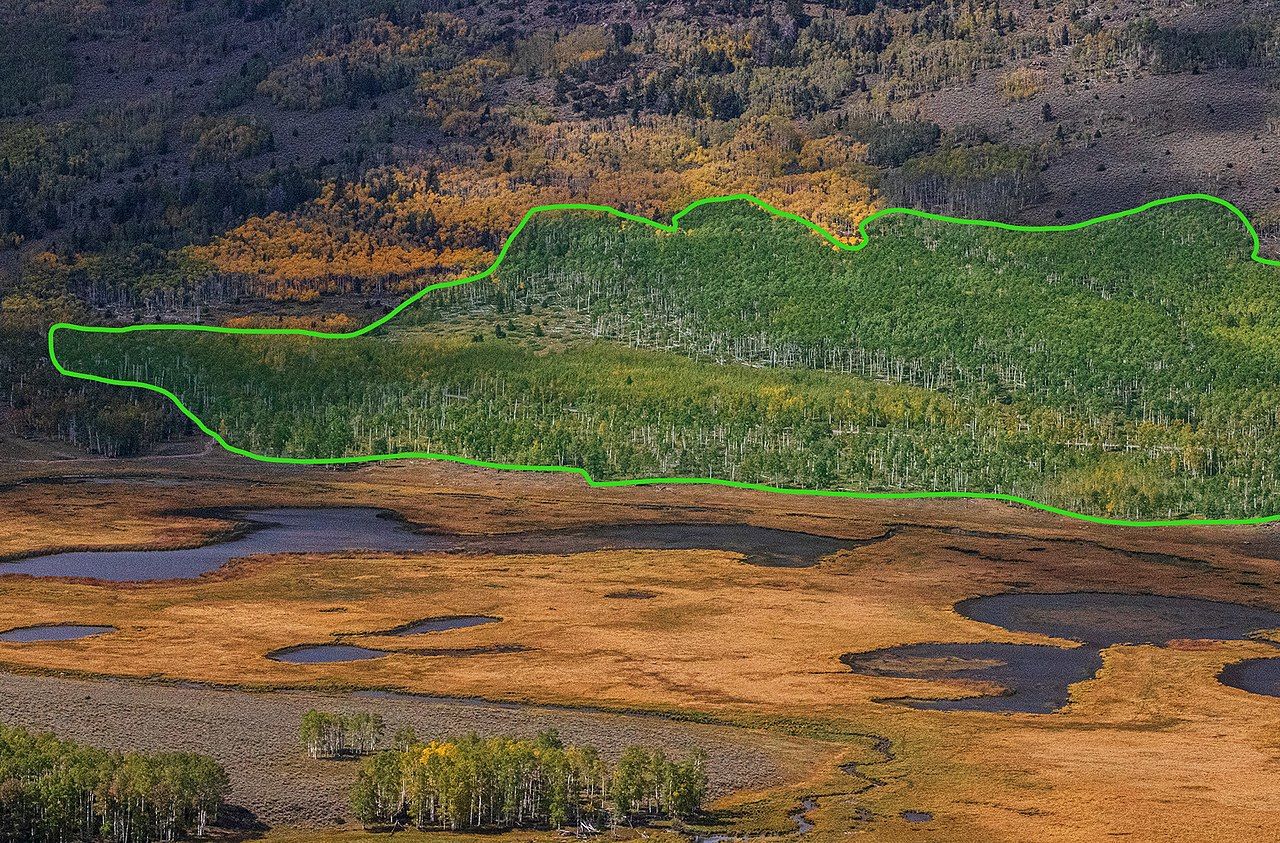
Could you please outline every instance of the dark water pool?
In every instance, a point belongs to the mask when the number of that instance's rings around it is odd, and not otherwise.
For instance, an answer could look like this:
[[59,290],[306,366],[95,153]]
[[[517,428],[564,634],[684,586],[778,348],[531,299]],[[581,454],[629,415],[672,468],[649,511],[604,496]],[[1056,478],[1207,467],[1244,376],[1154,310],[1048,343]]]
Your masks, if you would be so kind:
[[490,616],[452,616],[423,619],[388,631],[384,634],[395,636],[413,636],[464,628],[500,622],[501,618]]
[[994,643],[934,644],[927,643],[896,647],[845,656],[841,660],[857,674],[933,680],[949,679],[991,683],[1007,690],[1003,695],[969,697],[958,699],[905,699],[906,703],[915,708],[945,710],[1007,711],[1038,713],[1051,713],[1067,704],[1069,685],[1094,677],[1102,663],[1100,651],[1086,646],[1067,648],[1042,645]]
[[840,539],[794,531],[738,524],[658,523],[607,525],[557,530],[535,530],[509,536],[495,536],[476,540],[476,545],[489,552],[517,554],[530,553],[565,554],[614,549],[647,549],[670,550],[719,549],[741,554],[747,564],[775,567],[798,568],[815,566],[824,557],[842,550],[852,549],[886,540],[892,533],[864,539]]
[[[281,648],[268,653],[267,657],[276,661],[293,664],[335,663],[376,659],[390,655],[390,651],[368,648],[339,642],[328,644],[298,645]],[[392,636],[415,636],[471,627],[502,621],[497,616],[443,616],[418,620],[377,634]],[[416,651],[424,654],[465,656],[493,652],[493,648],[474,648],[445,651]],[[347,637],[339,634],[338,639]]]
[[215,570],[233,559],[254,555],[292,552],[391,551],[449,551],[502,554],[544,553],[568,554],[610,549],[720,549],[742,554],[748,564],[805,568],[840,550],[854,548],[886,539],[892,534],[865,539],[844,540],[791,531],[737,524],[647,524],[609,525],[559,530],[536,530],[507,535],[470,536],[416,533],[383,510],[358,507],[299,507],[238,512],[233,515],[250,528],[228,540],[186,550],[114,550],[65,552],[0,563],[0,572],[55,577],[80,577],[114,581],[140,581],[194,577]]
[[933,815],[929,812],[924,811],[906,810],[899,815],[906,821],[916,823],[924,823],[932,821]]
[[1225,685],[1261,695],[1280,697],[1280,657],[1252,658],[1226,665],[1218,675],[1219,681]]
[[[858,674],[934,681],[966,681],[990,683],[1002,689],[999,693],[945,700],[903,697],[897,701],[918,708],[954,710],[1048,713],[1059,709],[1069,700],[1069,685],[1094,678],[1102,663],[1101,651],[1112,646],[1131,644],[1164,644],[1176,639],[1241,640],[1280,627],[1280,613],[1234,603],[1157,595],[1078,592],[1074,593],[1013,593],[974,598],[955,604],[956,611],[966,617],[1013,631],[1039,633],[1080,642],[1074,647],[1001,643],[923,643],[844,655],[841,660]],[[1255,687],[1280,687],[1280,661],[1273,666],[1243,667],[1222,674],[1223,682],[1252,680]]]
[[77,640],[83,638],[91,637],[115,631],[116,627],[108,626],[76,625],[66,624],[64,625],[42,625],[16,628],[0,633],[0,641],[18,643]]
[[28,558],[0,564],[0,573],[18,573],[39,576],[82,577],[113,581],[139,581],[195,577],[223,566],[232,559],[259,554],[294,552],[330,552],[354,550],[395,551],[430,550],[453,546],[445,537],[415,533],[376,508],[325,507],[321,508],[282,508],[236,513],[238,519],[249,522],[252,528],[230,540],[184,550],[125,550],[69,552]]
[[975,598],[957,603],[954,609],[963,616],[1011,630],[1040,633],[1103,647],[1121,644],[1163,644],[1176,639],[1235,640],[1247,638],[1257,631],[1280,628],[1280,613],[1234,603],[1188,598],[1151,595],[1082,592],[1057,594],[1014,593]]
[[321,644],[290,647],[270,652],[267,657],[276,661],[292,664],[314,664],[333,663],[368,660],[382,658],[390,654],[384,651],[344,644]]

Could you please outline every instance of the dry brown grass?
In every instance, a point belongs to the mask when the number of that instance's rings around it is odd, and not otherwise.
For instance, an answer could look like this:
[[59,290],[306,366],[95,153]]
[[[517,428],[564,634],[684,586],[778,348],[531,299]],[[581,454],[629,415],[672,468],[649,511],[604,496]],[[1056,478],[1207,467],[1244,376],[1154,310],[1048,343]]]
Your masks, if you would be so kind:
[[[608,551],[556,557],[365,554],[283,556],[251,560],[201,580],[126,586],[0,577],[0,626],[63,621],[113,624],[121,632],[75,643],[0,646],[0,661],[15,667],[252,685],[393,687],[438,694],[689,714],[830,740],[833,755],[819,764],[809,749],[793,759],[794,784],[766,793],[737,793],[718,807],[743,810],[746,825],[785,827],[785,812],[806,795],[819,794],[814,840],[874,827],[877,839],[1092,840],[1123,833],[1139,840],[1260,840],[1280,834],[1280,742],[1273,729],[1280,702],[1223,687],[1214,678],[1222,663],[1271,649],[1247,642],[1111,649],[1098,680],[1075,687],[1071,707],[1056,715],[925,712],[876,703],[878,696],[957,694],[957,684],[855,676],[837,661],[844,652],[921,641],[1043,641],[966,620],[949,608],[962,597],[1007,590],[1014,581],[1040,590],[1131,590],[1276,604],[1278,566],[1269,532],[1259,529],[1148,531],[1099,528],[1003,506],[799,500],[727,490],[656,488],[591,492],[572,479],[487,473],[437,465],[385,465],[352,472],[259,469],[217,459],[154,471],[156,483],[17,486],[4,493],[3,552],[13,554],[92,544],[171,546],[227,527],[214,518],[187,519],[178,530],[165,510],[214,505],[357,504],[392,507],[411,520],[444,529],[506,531],[531,526],[693,519],[737,521],[851,537],[876,535],[896,524],[897,536],[802,570],[751,567],[722,551]],[[418,646],[374,633],[417,618],[455,613],[498,615],[504,622],[431,636],[422,647],[521,645],[524,651],[449,658],[401,653],[379,661],[317,666],[283,665],[263,657],[277,647],[347,635],[368,645]],[[897,760],[862,769],[884,782],[871,788],[838,770],[838,761],[874,759],[861,733],[888,736]],[[198,467],[202,482],[166,486],[168,472]],[[650,600],[609,600],[604,594],[628,588],[656,592]],[[900,819],[901,810],[930,810],[936,819],[921,826]],[[953,526],[989,535],[955,534]]]
[[[413,830],[397,831],[394,835],[353,829],[319,830],[295,830],[286,829],[271,832],[263,839],[268,843],[364,843],[394,841],[398,843],[474,843],[481,840],[490,843],[564,843],[566,836],[555,832],[515,831],[500,833],[469,834],[453,832],[421,832]],[[651,829],[620,829],[606,835],[601,839],[621,841],[643,840],[649,843],[687,843],[689,837],[668,831]]]

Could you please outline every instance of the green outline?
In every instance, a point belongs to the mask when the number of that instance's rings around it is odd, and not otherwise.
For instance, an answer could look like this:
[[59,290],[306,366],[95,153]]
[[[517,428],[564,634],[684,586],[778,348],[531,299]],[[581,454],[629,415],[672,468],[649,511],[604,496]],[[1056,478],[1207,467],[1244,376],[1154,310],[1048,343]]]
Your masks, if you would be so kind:
[[1229,210],[1243,223],[1252,241],[1251,260],[1269,266],[1280,266],[1280,261],[1262,257],[1260,237],[1245,213],[1231,202],[1209,194],[1195,193],[1161,198],[1133,208],[1069,224],[1021,225],[989,220],[959,218],[907,208],[886,208],[868,215],[858,224],[858,242],[848,244],[820,225],[749,194],[736,194],[698,199],[674,214],[669,225],[609,206],[583,203],[544,204],[529,209],[504,241],[494,261],[486,269],[469,276],[424,287],[378,319],[355,331],[332,333],[296,328],[237,328],[176,323],[130,325],[113,327],[57,323],[48,328],[48,355],[59,374],[83,380],[150,391],[168,398],[189,419],[226,451],[265,463],[308,465],[347,465],[397,459],[424,459],[445,461],[488,469],[549,472],[578,475],[590,488],[611,488],[660,484],[711,485],[783,494],[878,500],[951,499],[990,500],[1012,503],[1095,524],[1130,527],[1257,525],[1280,521],[1280,514],[1242,518],[1188,518],[1157,520],[1131,520],[1102,517],[1073,511],[1004,493],[952,491],[870,492],[792,488],[712,478],[643,478],[597,481],[585,469],[569,466],[505,464],[429,452],[408,452],[332,458],[289,458],[259,454],[231,445],[181,402],[175,394],[156,384],[115,379],[66,369],[57,358],[53,338],[58,330],[117,334],[138,331],[177,330],[246,335],[287,335],[339,340],[355,338],[377,329],[432,291],[458,286],[487,278],[501,266],[513,242],[534,216],[549,211],[593,211],[669,233],[676,233],[681,219],[701,206],[738,201],[748,202],[775,216],[802,225],[839,250],[856,253],[871,244],[867,226],[879,219],[894,215],[910,216],[933,221],[1021,232],[1067,232],[1134,215],[1168,204],[1189,201],[1208,201]]

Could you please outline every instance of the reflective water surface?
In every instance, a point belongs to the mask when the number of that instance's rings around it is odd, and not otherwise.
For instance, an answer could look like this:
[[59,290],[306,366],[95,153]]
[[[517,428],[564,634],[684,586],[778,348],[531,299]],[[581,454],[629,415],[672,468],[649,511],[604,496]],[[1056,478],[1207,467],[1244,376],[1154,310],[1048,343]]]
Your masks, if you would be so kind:
[[[1117,645],[1149,644],[1162,645],[1178,639],[1213,640],[1239,640],[1255,638],[1264,631],[1280,628],[1280,613],[1236,603],[1146,594],[1077,592],[1073,593],[1011,593],[972,598],[956,604],[955,609],[960,615],[1012,631],[1039,633],[1077,643],[1073,646],[1002,643],[922,643],[847,654],[840,659],[858,674],[931,681],[955,680],[988,685],[989,691],[970,685],[957,691],[956,699],[913,698],[908,690],[899,701],[916,708],[955,710],[1049,713],[1066,705],[1071,684],[1092,679],[1102,665],[1102,650]],[[1275,689],[1280,686],[1280,660],[1252,660],[1277,664],[1235,665],[1223,671],[1222,681]]]
[[115,631],[115,627],[103,626],[60,624],[62,625],[42,625],[17,628],[0,633],[0,641],[19,643],[25,643],[51,641],[67,641],[96,636]]

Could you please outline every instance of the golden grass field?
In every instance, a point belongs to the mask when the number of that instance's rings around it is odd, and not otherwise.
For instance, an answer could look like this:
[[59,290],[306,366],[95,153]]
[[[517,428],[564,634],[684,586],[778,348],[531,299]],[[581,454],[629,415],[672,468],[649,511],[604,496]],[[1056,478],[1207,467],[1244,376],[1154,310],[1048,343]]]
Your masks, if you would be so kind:
[[[1195,642],[1110,648],[1098,679],[1074,686],[1066,711],[1039,715],[925,711],[874,701],[891,696],[956,696],[965,683],[856,676],[838,661],[842,653],[919,641],[1049,641],[967,620],[950,608],[958,599],[1020,588],[1050,591],[1137,591],[1221,599],[1280,609],[1280,549],[1270,528],[1108,529],[1004,505],[955,502],[853,502],[690,487],[589,491],[576,478],[497,473],[433,463],[384,464],[353,470],[269,468],[220,457],[126,461],[12,462],[1,497],[0,557],[79,548],[192,546],[227,533],[230,521],[179,512],[207,507],[354,505],[384,507],[425,528],[471,533],[553,526],[693,520],[756,524],[847,538],[896,535],[802,569],[757,567],[723,551],[602,551],[560,556],[365,553],[258,556],[199,579],[130,585],[0,576],[0,629],[49,621],[115,625],[118,634],[37,646],[0,643],[0,664],[12,670],[184,680],[248,687],[385,688],[448,696],[666,713],[754,729],[787,772],[787,785],[730,794],[715,806],[732,829],[784,832],[800,799],[816,795],[814,842],[862,834],[888,841],[1260,840],[1280,838],[1280,701],[1221,686],[1214,677],[1224,663],[1273,651],[1260,642]],[[495,614],[501,622],[448,633],[448,647],[477,649],[469,656],[399,653],[378,661],[289,666],[264,657],[275,648],[351,636],[350,643],[427,649],[443,645],[375,634],[416,618],[456,614]],[[277,831],[269,840],[364,840],[360,832]],[[611,599],[604,595],[627,588],[656,592],[652,600]],[[929,823],[907,823],[903,810],[931,811]],[[875,750],[875,735],[891,741],[892,761]],[[541,840],[549,835],[512,834],[488,839]],[[863,762],[856,777],[839,769],[845,762]]]
[[[287,830],[270,833],[265,839],[273,843],[372,843],[393,839],[398,843],[452,843],[461,839],[489,840],[493,843],[544,843],[566,840],[565,836],[555,832],[516,831],[481,835],[461,835],[449,832],[398,831],[394,835],[356,830],[345,830],[318,832],[311,830]],[[634,830],[622,829],[609,834],[611,840],[644,840],[650,843],[683,843],[689,837],[672,832],[652,829]]]

